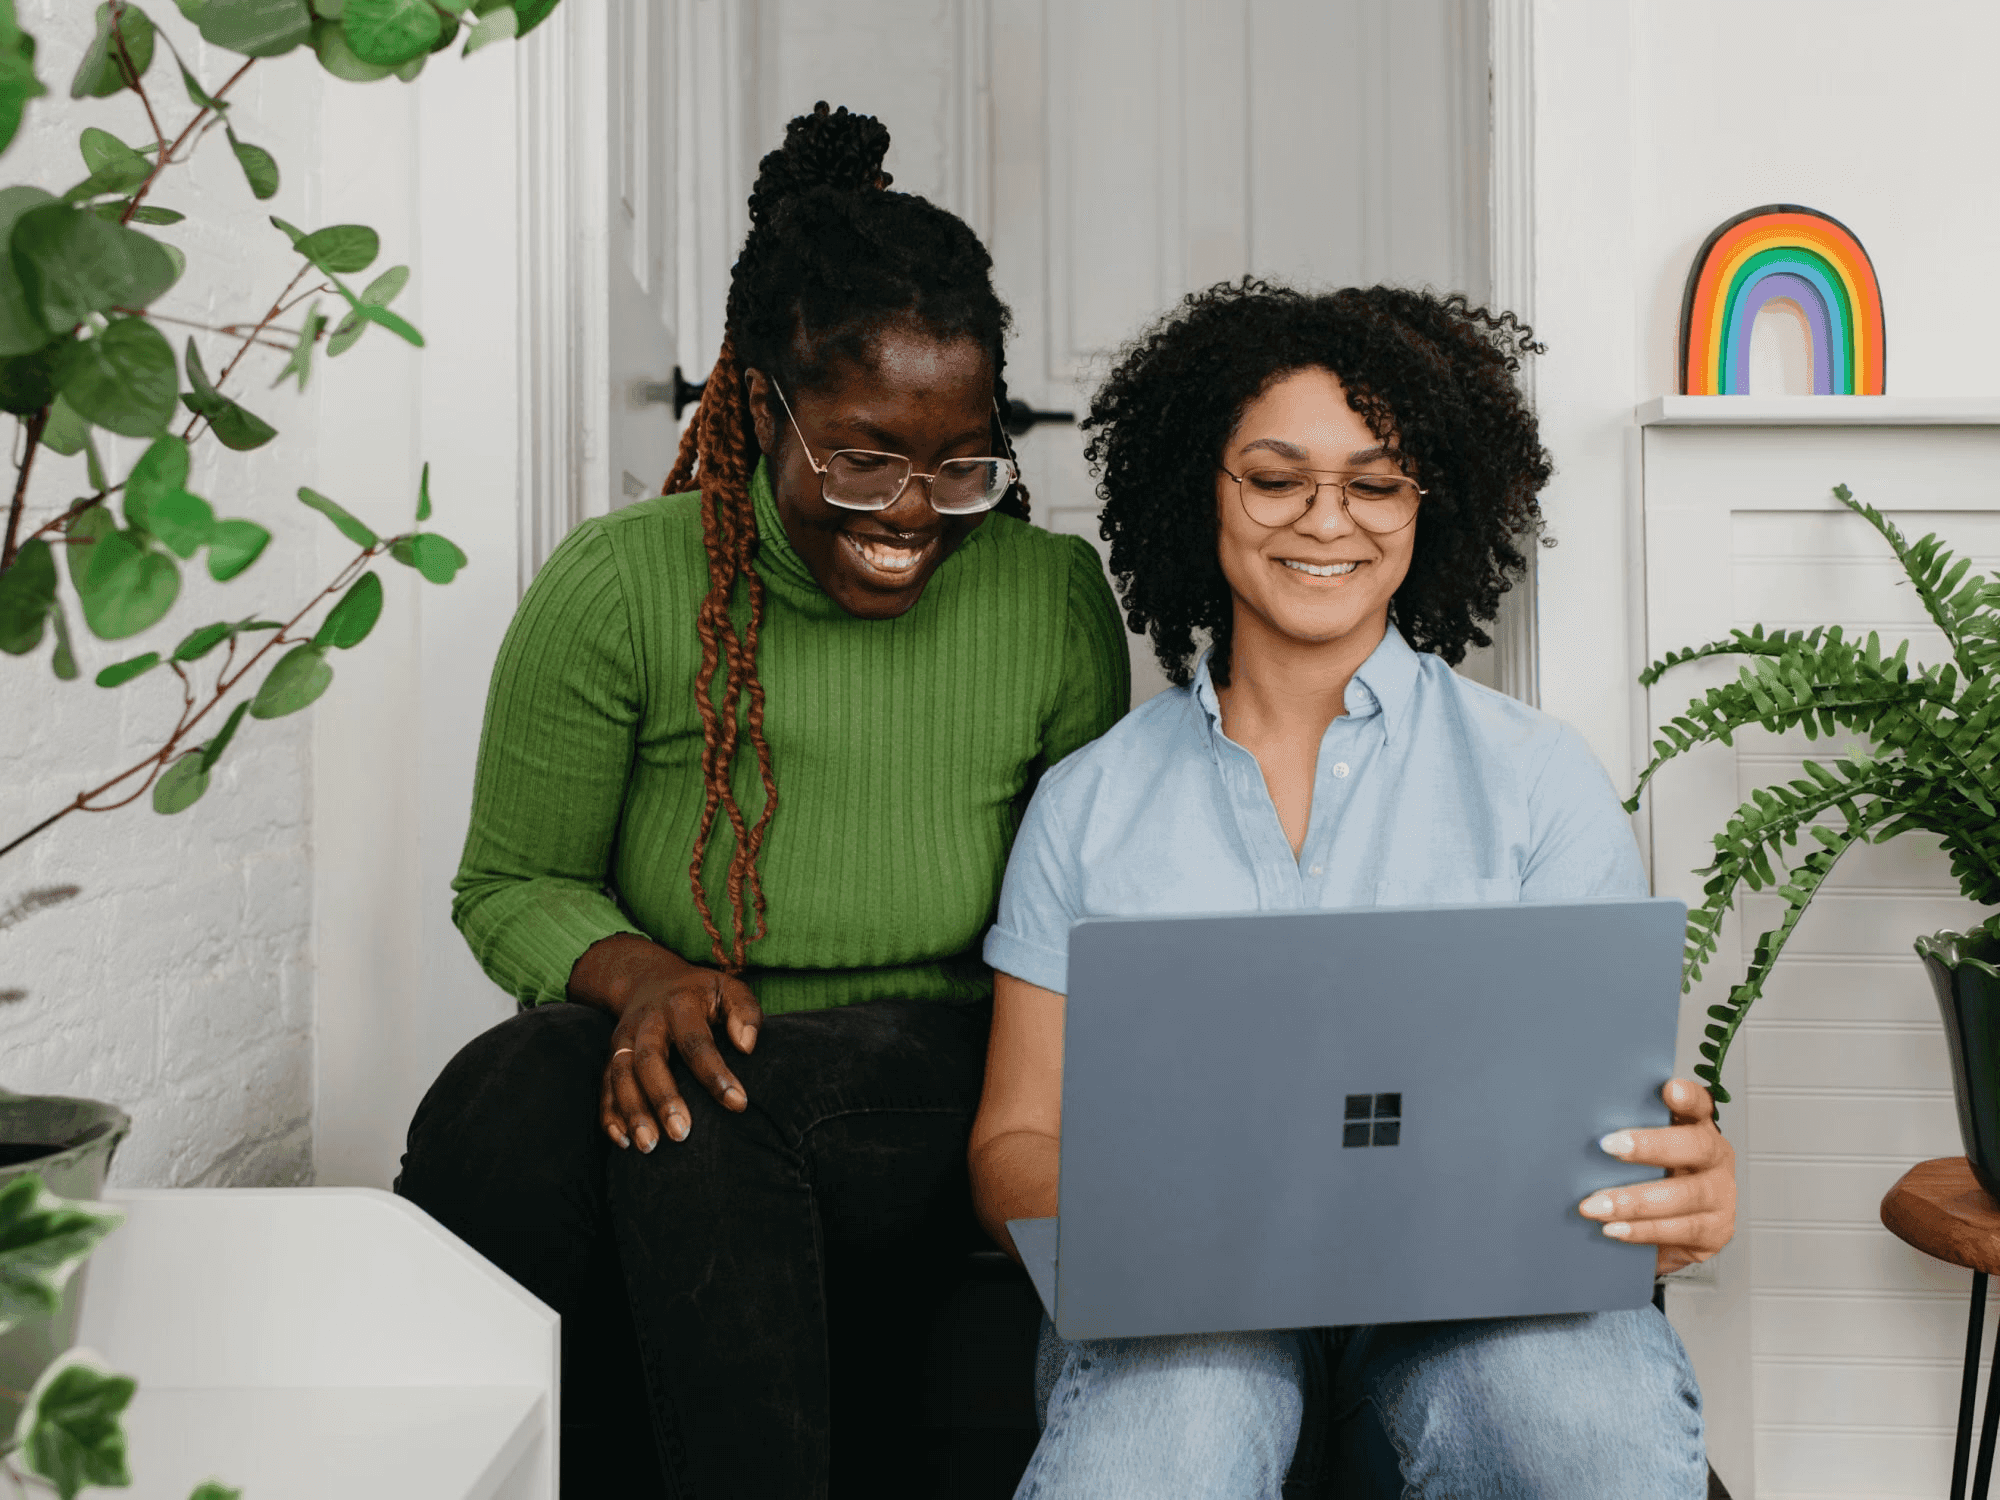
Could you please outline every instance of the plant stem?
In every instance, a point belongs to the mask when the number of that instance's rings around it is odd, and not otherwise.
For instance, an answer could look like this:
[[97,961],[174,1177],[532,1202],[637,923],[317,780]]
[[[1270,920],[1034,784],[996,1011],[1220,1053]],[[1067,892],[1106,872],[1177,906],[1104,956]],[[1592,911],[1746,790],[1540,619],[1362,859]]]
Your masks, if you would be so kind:
[[46,406],[25,420],[26,446],[17,474],[17,481],[10,505],[4,543],[0,545],[0,571],[12,565],[18,550],[17,539],[34,457],[50,414],[50,408]]
[[[387,538],[360,552],[331,581],[261,646],[231,672],[227,659],[207,702],[196,710],[191,682],[175,663],[183,684],[185,701],[178,724],[161,748],[95,788],[80,793],[62,808],[0,847],[2,858],[74,812],[109,812],[123,807],[143,796],[180,751],[181,744],[190,731],[230,693],[267,653],[282,643],[290,644],[287,634],[317,606],[348,585],[369,561],[392,547],[397,538]],[[94,806],[93,802],[134,777],[145,775],[138,788],[115,801]]]
[[[128,224],[160,175],[176,158],[181,148],[213,112],[208,107],[202,107],[172,144],[159,152],[152,170],[133,195],[120,219]],[[210,96],[219,102],[256,62],[256,58],[250,58]],[[148,103],[149,116],[152,111]]]
[[[122,23],[125,10],[125,0],[111,0],[111,36],[117,48],[127,84],[139,96],[155,135],[158,152],[163,157],[167,149],[166,137],[150,99],[143,86],[142,78],[132,58],[122,31]],[[123,219],[130,219],[129,210]]]
[[[241,345],[213,382],[215,389],[220,391],[250,348],[285,310],[285,301],[314,267],[308,261],[293,277],[266,313],[244,338]],[[192,440],[202,419],[198,414],[191,418],[182,435],[184,440]]]
[[[118,312],[232,337],[243,337],[245,325],[239,324],[213,325],[194,320],[160,313],[151,309],[122,309]],[[294,346],[281,343],[267,337],[260,337],[258,328],[250,328],[250,336],[261,346],[288,353],[293,352]],[[282,333],[291,330],[275,330]]]

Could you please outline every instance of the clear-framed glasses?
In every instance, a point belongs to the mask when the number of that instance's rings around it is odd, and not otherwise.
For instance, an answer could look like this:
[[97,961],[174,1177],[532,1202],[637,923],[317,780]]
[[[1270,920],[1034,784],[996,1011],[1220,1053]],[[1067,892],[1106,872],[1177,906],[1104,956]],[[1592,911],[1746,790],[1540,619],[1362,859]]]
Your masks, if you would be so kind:
[[1223,467],[1221,471],[1236,482],[1243,510],[1257,524],[1275,529],[1293,524],[1310,510],[1322,487],[1333,486],[1340,494],[1346,511],[1360,529],[1376,534],[1391,534],[1411,524],[1425,491],[1406,475],[1378,472],[1353,473],[1259,466],[1238,475]]
[[857,449],[836,449],[823,465],[816,460],[779,385],[774,380],[771,387],[776,390],[811,466],[821,478],[823,499],[837,507],[859,511],[882,511],[893,505],[913,477],[925,481],[930,506],[942,515],[968,515],[988,511],[998,505],[1019,478],[1018,466],[1011,456],[962,458],[943,461],[933,475],[916,472],[907,456]]

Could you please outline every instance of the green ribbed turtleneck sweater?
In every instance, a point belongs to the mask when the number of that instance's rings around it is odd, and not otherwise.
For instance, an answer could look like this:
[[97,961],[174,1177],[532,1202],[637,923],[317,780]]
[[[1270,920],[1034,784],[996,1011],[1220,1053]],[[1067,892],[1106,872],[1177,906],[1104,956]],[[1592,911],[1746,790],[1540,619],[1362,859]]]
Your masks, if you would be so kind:
[[[1027,791],[1040,770],[1105,731],[1127,707],[1126,644],[1111,593],[1089,544],[993,514],[941,565],[912,611],[892,621],[850,617],[821,590],[785,536],[762,464],[752,482],[766,600],[758,663],[779,803],[758,861],[767,897],[768,935],[750,948],[748,979],[767,1014],[880,998],[943,998],[985,993],[991,978],[977,958]],[[489,977],[520,1000],[561,1000],[574,962],[591,944],[618,932],[641,932],[697,964],[713,961],[687,878],[703,800],[695,615],[708,583],[697,494],[645,501],[577,528],[538,574],[508,630],[492,679],[453,917]],[[728,936],[723,880],[734,839],[724,824],[710,852],[705,887]],[[764,797],[746,733],[732,779],[740,803],[753,821]]]

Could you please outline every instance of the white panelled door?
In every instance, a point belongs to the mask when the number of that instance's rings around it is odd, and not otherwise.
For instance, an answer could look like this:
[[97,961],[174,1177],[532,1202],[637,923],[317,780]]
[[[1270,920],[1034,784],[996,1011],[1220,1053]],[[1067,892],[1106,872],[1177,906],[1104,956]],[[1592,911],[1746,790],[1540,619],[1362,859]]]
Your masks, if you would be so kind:
[[[990,0],[992,243],[1000,288],[1018,320],[1009,373],[1013,393],[1039,407],[1082,412],[1116,350],[1189,290],[1252,272],[1319,286],[1390,281],[1484,295],[1487,283],[1487,53],[1484,0]],[[1041,426],[1020,443],[1039,523],[1097,540],[1096,500],[1074,427]],[[1134,640],[1135,701],[1163,684],[1147,646]]]

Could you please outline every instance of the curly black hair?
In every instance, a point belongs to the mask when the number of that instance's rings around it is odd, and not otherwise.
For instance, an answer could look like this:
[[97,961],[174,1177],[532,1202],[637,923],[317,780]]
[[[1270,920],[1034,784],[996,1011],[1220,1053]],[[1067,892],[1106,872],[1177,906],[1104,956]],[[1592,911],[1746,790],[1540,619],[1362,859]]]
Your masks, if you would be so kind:
[[1218,558],[1217,465],[1247,406],[1281,377],[1303,368],[1324,368],[1341,380],[1351,406],[1379,439],[1398,444],[1400,464],[1427,491],[1417,517],[1412,566],[1392,602],[1392,618],[1412,645],[1457,664],[1469,646],[1491,644],[1480,624],[1494,619],[1502,595],[1527,566],[1523,550],[1543,529],[1537,497],[1553,471],[1516,378],[1523,356],[1542,350],[1515,316],[1473,307],[1465,297],[1383,286],[1314,293],[1248,277],[1192,293],[1124,350],[1082,425],[1091,434],[1085,450],[1103,502],[1101,534],[1111,545],[1110,563],[1132,630],[1147,634],[1169,679],[1186,686],[1198,654],[1197,630],[1213,641],[1209,672],[1220,687],[1228,685],[1233,599]]

